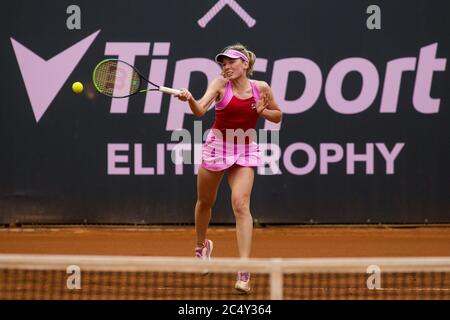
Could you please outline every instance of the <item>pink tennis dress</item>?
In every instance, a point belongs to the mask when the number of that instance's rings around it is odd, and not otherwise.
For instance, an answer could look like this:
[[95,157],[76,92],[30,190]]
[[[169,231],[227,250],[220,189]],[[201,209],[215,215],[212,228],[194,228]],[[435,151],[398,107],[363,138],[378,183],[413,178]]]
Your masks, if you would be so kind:
[[238,98],[233,95],[232,86],[229,80],[226,85],[224,96],[215,106],[215,121],[211,130],[202,149],[202,167],[211,171],[222,171],[234,165],[253,167],[261,166],[260,152],[259,147],[256,141],[256,123],[259,116],[254,106],[261,96],[254,81],[250,81],[252,88],[253,96],[247,99],[242,99]]

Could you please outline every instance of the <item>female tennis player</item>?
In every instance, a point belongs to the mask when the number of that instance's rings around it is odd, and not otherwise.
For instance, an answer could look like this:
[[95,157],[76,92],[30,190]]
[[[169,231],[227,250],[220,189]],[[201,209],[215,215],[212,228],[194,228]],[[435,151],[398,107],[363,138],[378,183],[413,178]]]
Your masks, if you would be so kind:
[[[253,221],[250,209],[250,199],[254,178],[254,168],[260,164],[260,152],[257,144],[254,140],[255,129],[258,118],[262,117],[270,121],[277,123],[281,121],[282,113],[272,94],[272,90],[266,82],[250,79],[256,58],[255,54],[239,43],[227,47],[214,58],[222,67],[222,75],[211,82],[202,98],[196,101],[188,90],[182,89],[180,94],[176,95],[181,101],[187,101],[194,115],[201,117],[206,113],[213,102],[215,102],[215,121],[202,150],[202,162],[198,172],[197,185],[197,200],[195,208],[195,225],[197,237],[196,256],[201,259],[210,259],[213,248],[213,241],[206,239],[207,228],[211,217],[211,210],[216,200],[218,188],[225,171],[228,170],[228,182],[231,189],[231,201],[236,221],[236,232],[239,254],[242,259],[250,257],[253,226]],[[250,272],[240,271],[235,287],[239,291],[247,294],[250,290]]]

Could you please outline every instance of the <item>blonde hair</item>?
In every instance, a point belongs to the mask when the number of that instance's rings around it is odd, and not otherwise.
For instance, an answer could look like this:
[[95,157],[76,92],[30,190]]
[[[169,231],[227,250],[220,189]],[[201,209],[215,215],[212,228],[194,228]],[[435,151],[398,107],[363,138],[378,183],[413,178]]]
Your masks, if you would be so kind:
[[248,64],[250,65],[246,71],[247,78],[253,74],[253,67],[256,60],[256,55],[251,51],[246,48],[243,44],[239,43],[235,43],[235,44],[228,46],[221,51],[223,52],[227,50],[236,50],[241,52],[247,56],[249,60]]

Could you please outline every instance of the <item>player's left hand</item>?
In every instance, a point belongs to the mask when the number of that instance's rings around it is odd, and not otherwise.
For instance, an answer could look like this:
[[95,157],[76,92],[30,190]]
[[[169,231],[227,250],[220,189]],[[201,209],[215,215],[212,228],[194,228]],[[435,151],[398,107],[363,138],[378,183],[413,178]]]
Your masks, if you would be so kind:
[[267,107],[269,102],[269,98],[267,93],[262,93],[259,100],[256,104],[256,106],[255,108],[259,116]]

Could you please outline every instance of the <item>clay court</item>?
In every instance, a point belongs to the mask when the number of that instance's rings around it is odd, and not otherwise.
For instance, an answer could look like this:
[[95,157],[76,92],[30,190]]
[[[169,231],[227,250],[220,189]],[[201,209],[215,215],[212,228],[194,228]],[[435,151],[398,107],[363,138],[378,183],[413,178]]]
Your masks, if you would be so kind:
[[[181,273],[177,272],[165,273],[83,272],[83,290],[66,290],[67,275],[65,271],[36,270],[33,274],[18,269],[1,273],[2,299],[186,299],[269,299],[271,295],[271,281],[268,274],[253,274],[251,295],[240,295],[233,290],[234,273],[211,273],[206,277],[197,273]],[[388,257],[450,257],[450,228],[444,225],[426,227],[404,226],[399,227],[391,226],[318,226],[276,226],[255,228],[253,258]],[[42,254],[110,256],[183,257],[192,257],[195,234],[193,227],[130,227],[98,227],[2,228],[0,234],[0,254]],[[423,273],[385,274],[383,280],[386,287],[384,291],[367,290],[365,271],[354,274],[321,273],[288,274],[284,276],[284,297],[291,299],[448,299],[449,273]],[[234,227],[211,227],[208,236],[215,242],[214,257],[238,257]],[[38,287],[29,287],[30,279],[35,283]],[[126,265],[130,264],[130,258],[125,258]],[[432,289],[424,283],[432,283]]]
[[[330,226],[314,227],[310,226],[290,227],[267,227],[254,229],[252,257],[261,258],[346,257],[382,257],[435,256],[450,256],[450,225],[440,225],[427,227],[421,226],[403,226],[380,226],[376,227],[364,226]],[[193,256],[195,241],[195,232],[193,227],[180,227],[167,226],[163,227],[145,227],[135,228],[113,227],[94,227],[10,228],[0,229],[0,253],[69,254],[107,255],[158,256]],[[215,246],[214,257],[238,257],[234,227],[211,227],[207,236],[214,241]]]

